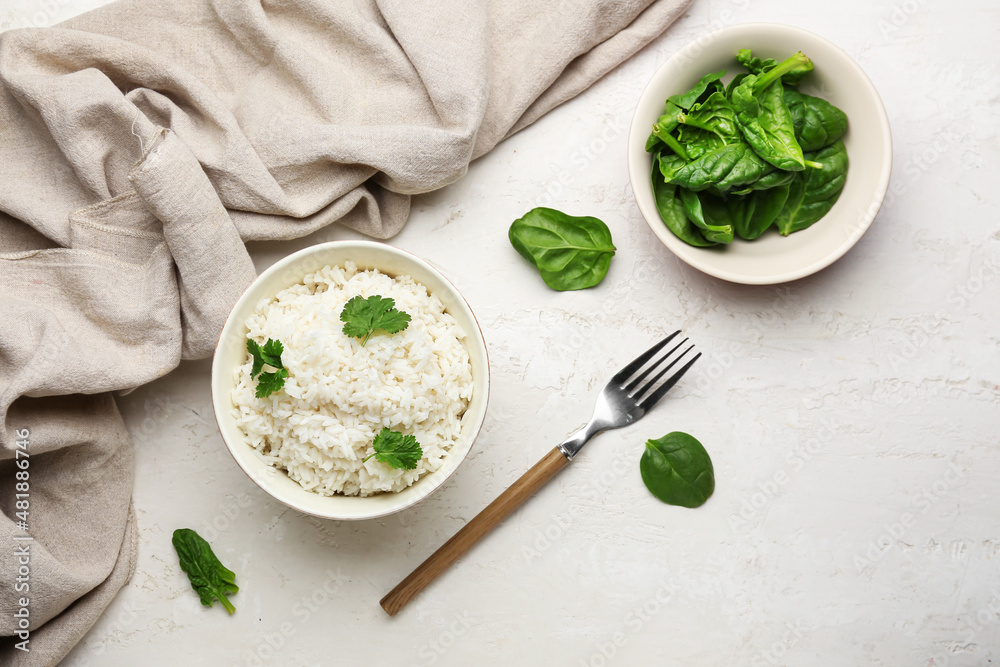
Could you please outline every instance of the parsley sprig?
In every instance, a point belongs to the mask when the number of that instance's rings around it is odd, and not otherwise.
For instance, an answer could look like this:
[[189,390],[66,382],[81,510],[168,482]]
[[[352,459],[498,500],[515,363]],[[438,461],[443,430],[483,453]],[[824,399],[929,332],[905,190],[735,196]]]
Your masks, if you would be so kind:
[[421,446],[413,435],[405,435],[384,426],[374,439],[373,446],[374,452],[365,458],[363,463],[373,457],[378,461],[394,468],[408,470],[415,469],[423,454]]
[[360,296],[355,296],[346,303],[339,318],[344,322],[343,330],[344,334],[350,337],[359,338],[363,347],[374,331],[382,330],[389,334],[393,334],[406,329],[410,321],[410,315],[396,309],[394,299],[375,295],[366,299]]
[[[257,398],[265,397],[280,390],[289,374],[287,369],[282,364],[281,355],[283,351],[283,345],[279,340],[270,339],[262,346],[252,339],[247,339],[247,349],[253,359],[253,364],[251,372],[251,380],[259,375],[257,388],[255,394]],[[274,368],[274,372],[262,372],[265,365]]]

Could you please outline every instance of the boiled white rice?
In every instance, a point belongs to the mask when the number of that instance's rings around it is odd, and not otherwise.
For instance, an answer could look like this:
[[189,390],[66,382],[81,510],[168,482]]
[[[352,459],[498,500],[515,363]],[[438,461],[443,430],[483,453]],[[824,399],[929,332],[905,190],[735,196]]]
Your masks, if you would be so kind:
[[[257,379],[250,379],[251,358],[235,371],[234,416],[248,440],[268,461],[306,489],[322,495],[366,495],[403,490],[425,474],[437,470],[460,434],[461,419],[473,395],[470,358],[462,340],[466,335],[438,298],[408,276],[391,277],[374,270],[359,271],[352,261],[341,266],[327,266],[272,297],[261,300],[247,323],[249,337],[263,345],[269,338],[280,340],[284,347],[282,362],[290,373],[282,390],[263,398],[255,398]],[[357,295],[391,297],[412,318],[406,330],[390,335],[378,331],[364,345],[343,333],[340,315],[346,301]],[[416,436],[424,455],[414,470],[399,470],[373,459],[361,463],[372,451],[372,441],[383,427]]]

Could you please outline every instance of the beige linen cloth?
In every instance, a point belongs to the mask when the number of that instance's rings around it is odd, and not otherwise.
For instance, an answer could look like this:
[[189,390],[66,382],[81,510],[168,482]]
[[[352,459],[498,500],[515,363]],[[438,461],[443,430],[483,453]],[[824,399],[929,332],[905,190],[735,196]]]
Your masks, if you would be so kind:
[[[210,356],[230,307],[255,275],[244,241],[300,237],[335,221],[384,239],[398,232],[407,218],[411,195],[443,187],[464,175],[470,161],[587,87],[666,29],[691,0],[377,0],[122,0],[51,29],[11,31],[0,36],[0,423],[0,507],[0,665],[55,664],[80,640],[132,574],[136,558],[136,526],[130,504],[133,470],[130,440],[111,392],[132,389],[168,373],[181,359]],[[14,592],[18,574],[15,481],[16,431],[27,429],[30,467],[30,593]],[[30,654],[15,648],[19,597],[30,598]]]

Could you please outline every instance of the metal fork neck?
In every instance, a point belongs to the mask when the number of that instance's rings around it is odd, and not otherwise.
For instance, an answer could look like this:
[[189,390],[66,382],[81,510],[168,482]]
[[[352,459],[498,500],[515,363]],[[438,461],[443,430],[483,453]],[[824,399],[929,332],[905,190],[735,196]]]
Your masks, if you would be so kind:
[[586,443],[595,435],[607,429],[607,425],[600,423],[596,420],[592,420],[588,424],[561,443],[558,448],[567,459],[572,461]]

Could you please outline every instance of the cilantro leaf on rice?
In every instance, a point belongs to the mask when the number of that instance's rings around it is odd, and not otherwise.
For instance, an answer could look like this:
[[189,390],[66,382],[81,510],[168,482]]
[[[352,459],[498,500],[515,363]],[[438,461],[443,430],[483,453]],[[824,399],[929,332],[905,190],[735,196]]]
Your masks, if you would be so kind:
[[413,435],[405,435],[384,426],[374,439],[373,446],[374,452],[365,458],[363,462],[373,457],[378,461],[394,468],[408,470],[416,468],[423,454],[421,446]]

